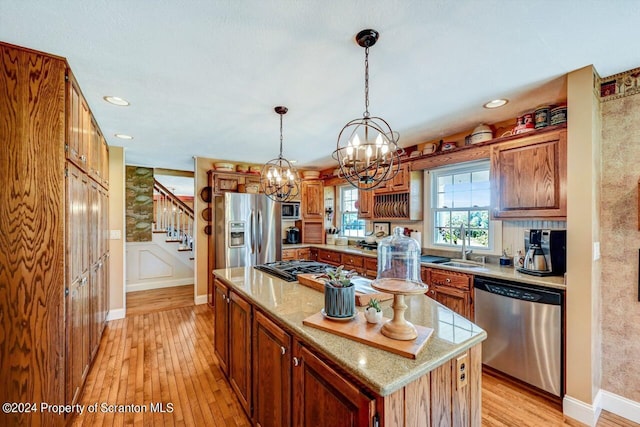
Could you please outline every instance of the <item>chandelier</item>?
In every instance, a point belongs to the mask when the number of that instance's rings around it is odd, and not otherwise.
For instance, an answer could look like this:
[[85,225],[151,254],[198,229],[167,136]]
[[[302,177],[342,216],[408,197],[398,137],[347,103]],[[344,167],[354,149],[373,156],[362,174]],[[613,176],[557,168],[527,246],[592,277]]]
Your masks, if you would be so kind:
[[400,157],[405,151],[397,146],[399,134],[391,129],[390,125],[383,118],[370,116],[369,110],[369,48],[377,42],[379,34],[376,30],[367,29],[359,32],[356,36],[357,44],[365,48],[365,110],[362,117],[349,121],[340,132],[337,143],[337,147],[331,156],[338,161],[340,169],[340,176],[344,177],[352,186],[365,190],[371,190],[381,185],[395,176],[400,168]]
[[262,168],[260,181],[263,192],[271,199],[277,202],[285,202],[294,199],[299,193],[300,180],[296,170],[290,162],[282,156],[283,146],[283,115],[287,113],[288,109],[283,106],[276,106],[274,109],[276,113],[280,115],[280,151],[278,157],[267,162]]

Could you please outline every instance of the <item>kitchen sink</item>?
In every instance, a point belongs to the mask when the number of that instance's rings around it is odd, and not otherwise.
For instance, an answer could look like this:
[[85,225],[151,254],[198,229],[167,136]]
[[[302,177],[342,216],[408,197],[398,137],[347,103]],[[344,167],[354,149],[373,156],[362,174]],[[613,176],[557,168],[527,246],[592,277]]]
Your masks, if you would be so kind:
[[445,262],[440,264],[440,265],[460,268],[471,269],[484,269],[484,265],[483,264],[472,261],[460,260],[453,260],[451,261]]

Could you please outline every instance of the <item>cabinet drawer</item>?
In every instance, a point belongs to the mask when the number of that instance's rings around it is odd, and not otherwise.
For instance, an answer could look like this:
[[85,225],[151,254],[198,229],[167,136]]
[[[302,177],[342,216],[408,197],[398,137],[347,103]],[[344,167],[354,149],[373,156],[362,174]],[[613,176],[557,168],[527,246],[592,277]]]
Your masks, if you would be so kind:
[[347,268],[358,268],[363,267],[364,263],[364,261],[363,257],[355,255],[346,254],[342,254],[341,257],[341,263]]
[[311,252],[310,248],[305,248],[303,249],[298,249],[297,252],[297,258],[300,259],[307,260],[311,260]]
[[472,276],[467,274],[444,270],[432,269],[428,269],[428,284],[430,285],[447,286],[465,290],[471,289],[471,280]]
[[288,260],[293,260],[297,259],[297,250],[295,249],[282,249],[282,257],[281,257],[283,261]]
[[325,250],[320,249],[319,251],[318,249],[318,261],[328,263],[334,265],[339,265],[341,262],[341,254],[336,252]]

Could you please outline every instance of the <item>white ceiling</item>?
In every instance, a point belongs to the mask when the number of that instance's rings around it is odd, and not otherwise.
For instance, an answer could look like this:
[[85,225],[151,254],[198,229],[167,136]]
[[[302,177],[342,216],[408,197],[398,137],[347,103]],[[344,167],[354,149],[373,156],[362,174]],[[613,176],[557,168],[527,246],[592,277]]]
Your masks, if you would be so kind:
[[[290,110],[284,118],[284,156],[298,161],[298,167],[332,167],[331,153],[343,124],[362,115],[364,108],[364,50],[354,42],[355,33],[367,27],[380,31],[380,39],[370,52],[370,112],[386,119],[401,136],[400,145],[407,146],[476,127],[477,123],[504,120],[554,99],[566,89],[561,76],[591,63],[603,77],[640,66],[639,39],[640,3],[635,0],[194,0],[93,0],[0,0],[0,40],[66,57],[110,145],[124,146],[127,164],[193,171],[193,156],[262,163],[278,155],[279,119],[272,107],[285,104]],[[485,101],[502,96],[513,100],[506,108],[490,111],[480,107]],[[129,99],[131,107],[115,107],[101,100],[107,94]],[[112,136],[118,132],[135,136],[133,141],[123,141]]]

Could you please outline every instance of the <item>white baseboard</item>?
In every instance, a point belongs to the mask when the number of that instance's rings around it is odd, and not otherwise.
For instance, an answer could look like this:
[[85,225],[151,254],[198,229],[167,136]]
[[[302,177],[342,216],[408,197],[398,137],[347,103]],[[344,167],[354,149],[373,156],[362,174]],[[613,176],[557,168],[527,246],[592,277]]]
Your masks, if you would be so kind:
[[120,309],[110,310],[107,314],[106,321],[108,321],[120,319],[125,318],[126,312],[126,310],[127,309],[124,308]]
[[636,423],[640,423],[640,403],[615,394],[607,391],[601,390],[599,394],[601,395],[601,405],[602,409],[606,410]]
[[576,420],[591,427],[595,427],[601,411],[600,402],[600,391],[596,396],[593,405],[587,404],[566,394],[563,400],[563,414],[566,416]]
[[208,303],[208,295],[200,295],[195,297],[195,304],[197,305],[206,304]]
[[193,277],[188,277],[190,278],[176,279],[159,282],[150,282],[131,284],[126,284],[126,293],[132,292],[170,287],[180,286],[193,285]]

